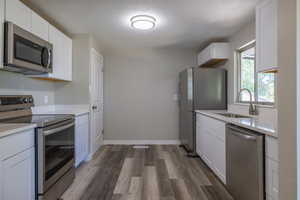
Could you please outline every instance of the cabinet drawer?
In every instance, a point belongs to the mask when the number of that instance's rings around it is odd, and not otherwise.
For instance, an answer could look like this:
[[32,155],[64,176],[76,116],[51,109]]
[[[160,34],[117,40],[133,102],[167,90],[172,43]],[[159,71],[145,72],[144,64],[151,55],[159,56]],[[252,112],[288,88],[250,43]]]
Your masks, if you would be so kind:
[[11,135],[0,139],[0,159],[2,160],[10,157],[14,155],[32,147],[34,147],[34,129],[31,130],[14,134]]
[[266,156],[276,161],[279,161],[278,154],[278,140],[275,138],[271,137],[267,137],[266,136],[265,141]]

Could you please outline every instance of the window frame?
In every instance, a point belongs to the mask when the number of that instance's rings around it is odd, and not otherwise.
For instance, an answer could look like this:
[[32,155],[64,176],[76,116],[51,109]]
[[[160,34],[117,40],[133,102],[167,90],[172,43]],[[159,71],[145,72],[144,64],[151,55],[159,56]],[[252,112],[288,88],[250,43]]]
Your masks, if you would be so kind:
[[[236,98],[235,102],[237,103],[246,104],[250,104],[250,101],[241,101],[239,97],[239,93],[242,88],[241,87],[241,53],[252,48],[255,48],[255,56],[256,58],[256,41],[254,40],[244,45],[238,49],[236,50],[236,54],[237,74],[237,87]],[[254,90],[253,103],[259,105],[274,106],[276,101],[276,76],[274,79],[274,92],[275,96],[274,98],[274,102],[261,102],[257,101],[258,97],[258,74],[256,68],[256,60],[255,58],[254,72]]]

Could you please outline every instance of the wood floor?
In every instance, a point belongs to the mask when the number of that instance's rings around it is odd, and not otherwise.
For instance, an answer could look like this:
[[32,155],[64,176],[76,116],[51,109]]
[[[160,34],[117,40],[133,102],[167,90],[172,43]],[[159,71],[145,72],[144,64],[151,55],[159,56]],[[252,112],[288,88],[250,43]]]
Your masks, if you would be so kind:
[[185,156],[184,150],[177,146],[173,145],[165,145],[167,146],[155,145],[151,146],[147,149],[137,149],[132,146],[109,145],[101,148],[92,161],[84,164],[78,169],[75,181],[63,196],[63,200],[233,200],[220,182],[204,164],[199,158],[189,158]]

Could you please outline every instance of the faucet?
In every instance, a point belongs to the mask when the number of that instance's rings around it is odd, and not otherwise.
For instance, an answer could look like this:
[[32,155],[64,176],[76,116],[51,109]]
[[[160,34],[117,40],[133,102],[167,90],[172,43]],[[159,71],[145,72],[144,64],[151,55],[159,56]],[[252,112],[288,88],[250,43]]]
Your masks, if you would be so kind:
[[251,91],[249,89],[245,88],[244,88],[240,90],[238,94],[238,101],[240,98],[240,96],[243,91],[247,91],[249,94],[250,98],[249,113],[251,115],[258,115],[258,110],[256,106],[257,105],[254,105],[253,101],[253,97]]

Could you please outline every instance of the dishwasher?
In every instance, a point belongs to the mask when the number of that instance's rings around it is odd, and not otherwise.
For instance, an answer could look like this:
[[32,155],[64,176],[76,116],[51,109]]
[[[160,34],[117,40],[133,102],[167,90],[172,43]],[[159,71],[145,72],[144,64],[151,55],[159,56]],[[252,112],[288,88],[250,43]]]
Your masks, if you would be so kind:
[[257,133],[253,131],[228,124],[226,128],[226,172],[227,188],[232,195],[236,200],[264,200],[265,196],[264,175],[264,135]]

